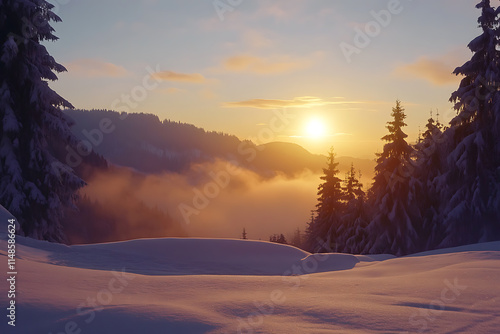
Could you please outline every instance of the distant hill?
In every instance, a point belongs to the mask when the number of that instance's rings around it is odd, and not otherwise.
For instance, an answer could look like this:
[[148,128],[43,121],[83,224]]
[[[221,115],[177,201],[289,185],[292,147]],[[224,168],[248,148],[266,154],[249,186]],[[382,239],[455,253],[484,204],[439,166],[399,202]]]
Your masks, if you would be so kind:
[[[260,146],[264,148],[259,153],[253,164],[258,168],[275,170],[279,170],[289,175],[306,168],[314,172],[321,172],[326,164],[326,155],[313,154],[308,151],[298,144],[281,142],[273,142],[266,144]],[[373,160],[348,157],[336,157],[336,160],[339,164],[339,171],[345,172],[354,164],[355,168],[362,171],[363,178],[369,178],[371,179],[375,165]]]
[[[121,114],[117,112],[104,110],[66,110],[65,113],[74,121],[73,132],[79,139],[86,140],[92,144],[94,151],[102,155],[113,164],[131,167],[146,173],[155,173],[165,171],[181,172],[195,162],[202,162],[216,158],[228,158],[228,152],[236,152],[240,141],[237,137],[215,132],[208,132],[189,124],[184,124],[167,120],[162,122],[156,115],[148,114]],[[103,123],[108,125],[103,128],[111,130],[106,133],[98,131]],[[99,138],[98,132],[103,135]]]
[[[90,143],[95,151],[113,164],[130,167],[144,173],[156,173],[168,171],[181,173],[186,170],[194,163],[210,162],[216,159],[237,161],[241,165],[262,175],[271,177],[278,173],[283,173],[289,176],[297,175],[308,169],[319,174],[326,163],[326,156],[313,154],[297,144],[277,142],[257,146],[249,141],[242,141],[235,136],[219,132],[207,131],[194,125],[167,120],[161,121],[156,115],[140,113],[128,114],[105,110],[65,110],[66,115],[74,121],[72,131],[77,137]],[[366,175],[372,175],[374,164],[371,160],[339,157],[340,171],[346,171],[350,166],[351,162]],[[102,125],[107,134],[99,130]]]
[[253,167],[258,170],[264,170],[279,171],[289,175],[291,175],[302,172],[304,169],[308,169],[314,172],[320,172],[326,163],[326,157],[323,155],[312,154],[301,146],[297,144],[280,142],[274,142],[257,146],[258,153],[255,159],[252,163]]

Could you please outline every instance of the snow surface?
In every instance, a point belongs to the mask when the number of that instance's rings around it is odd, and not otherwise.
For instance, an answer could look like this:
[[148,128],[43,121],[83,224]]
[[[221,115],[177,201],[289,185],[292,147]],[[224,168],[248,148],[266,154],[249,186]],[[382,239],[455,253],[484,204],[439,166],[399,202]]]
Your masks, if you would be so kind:
[[[360,256],[345,254],[313,255],[293,247],[257,241],[221,239],[146,239],[93,245],[69,246],[39,241],[17,236],[17,317],[15,330],[7,325],[6,315],[1,315],[0,333],[93,333],[313,333],[496,333],[500,325],[500,303],[498,279],[500,275],[500,242],[487,243],[425,253],[399,258],[388,255]],[[6,243],[3,236],[0,247],[0,263],[7,263]],[[8,305],[7,294],[0,292],[0,305]],[[7,292],[6,279],[2,279],[0,289]]]

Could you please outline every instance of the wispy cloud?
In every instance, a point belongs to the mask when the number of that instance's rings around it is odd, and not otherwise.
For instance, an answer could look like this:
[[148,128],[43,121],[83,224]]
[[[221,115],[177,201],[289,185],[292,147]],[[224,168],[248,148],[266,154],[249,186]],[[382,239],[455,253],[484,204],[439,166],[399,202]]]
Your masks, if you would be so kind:
[[[348,136],[352,136],[354,135],[350,133],[346,133],[338,132],[340,133],[327,134],[320,136],[323,137],[333,137]],[[310,138],[315,136],[307,135],[290,135],[288,136],[282,135],[277,137],[292,138]]]
[[170,71],[161,71],[163,72],[159,72],[152,74],[153,78],[161,80],[178,82],[193,83],[205,83],[207,80],[202,74],[196,73],[191,74],[181,73]]
[[242,101],[224,103],[223,106],[230,108],[232,107],[266,109],[291,108],[308,108],[320,106],[331,105],[365,104],[369,102],[357,101],[348,101],[337,98],[326,99],[310,96],[303,97],[297,97],[291,100],[271,99],[254,99]]
[[115,78],[127,76],[129,73],[124,67],[107,62],[97,59],[84,58],[86,59],[78,59],[73,61],[66,64],[69,74],[82,77],[93,78],[111,77]]
[[451,84],[456,84],[460,79],[452,73],[456,66],[460,61],[455,58],[458,58],[448,55],[443,57],[433,58],[422,56],[414,62],[406,64],[402,64],[396,67],[394,74],[402,78],[409,79],[415,79],[415,78],[424,80],[434,85],[441,86]]
[[273,2],[261,0],[259,4],[260,7],[257,12],[257,17],[271,17],[277,20],[283,21],[284,20],[290,20],[295,19],[301,15],[304,16],[305,10],[309,4],[307,1],[295,0],[274,0]]
[[242,72],[258,74],[276,74],[289,72],[309,67],[311,63],[310,61],[301,59],[295,59],[288,56],[275,56],[267,58],[259,57],[246,54],[236,55],[228,58],[224,61],[223,65],[226,70],[234,72]]

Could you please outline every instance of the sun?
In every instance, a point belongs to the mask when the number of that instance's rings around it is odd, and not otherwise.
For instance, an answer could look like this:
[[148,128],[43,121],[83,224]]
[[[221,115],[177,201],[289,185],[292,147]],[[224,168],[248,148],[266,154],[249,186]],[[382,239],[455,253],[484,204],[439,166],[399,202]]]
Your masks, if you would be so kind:
[[324,121],[323,121],[319,119],[312,119],[307,123],[306,128],[306,132],[309,137],[315,138],[319,138],[323,137],[326,133],[326,129],[325,126]]

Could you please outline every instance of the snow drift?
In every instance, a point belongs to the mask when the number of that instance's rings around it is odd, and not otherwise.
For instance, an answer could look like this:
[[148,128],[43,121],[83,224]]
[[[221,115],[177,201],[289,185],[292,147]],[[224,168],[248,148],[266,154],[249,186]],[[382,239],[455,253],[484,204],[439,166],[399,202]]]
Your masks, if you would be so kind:
[[[255,241],[223,239],[149,239],[81,246],[67,246],[17,237],[18,273],[17,324],[14,330],[2,320],[2,333],[159,333],[416,333],[421,332],[444,333],[494,333],[500,325],[498,315],[500,311],[498,279],[500,275],[500,243],[496,242],[430,252],[399,258],[391,256],[358,256],[346,254],[310,254],[294,247]],[[6,263],[6,242],[1,242],[0,261]],[[6,295],[1,293],[0,304],[6,305]],[[5,291],[4,278],[0,288]]]

